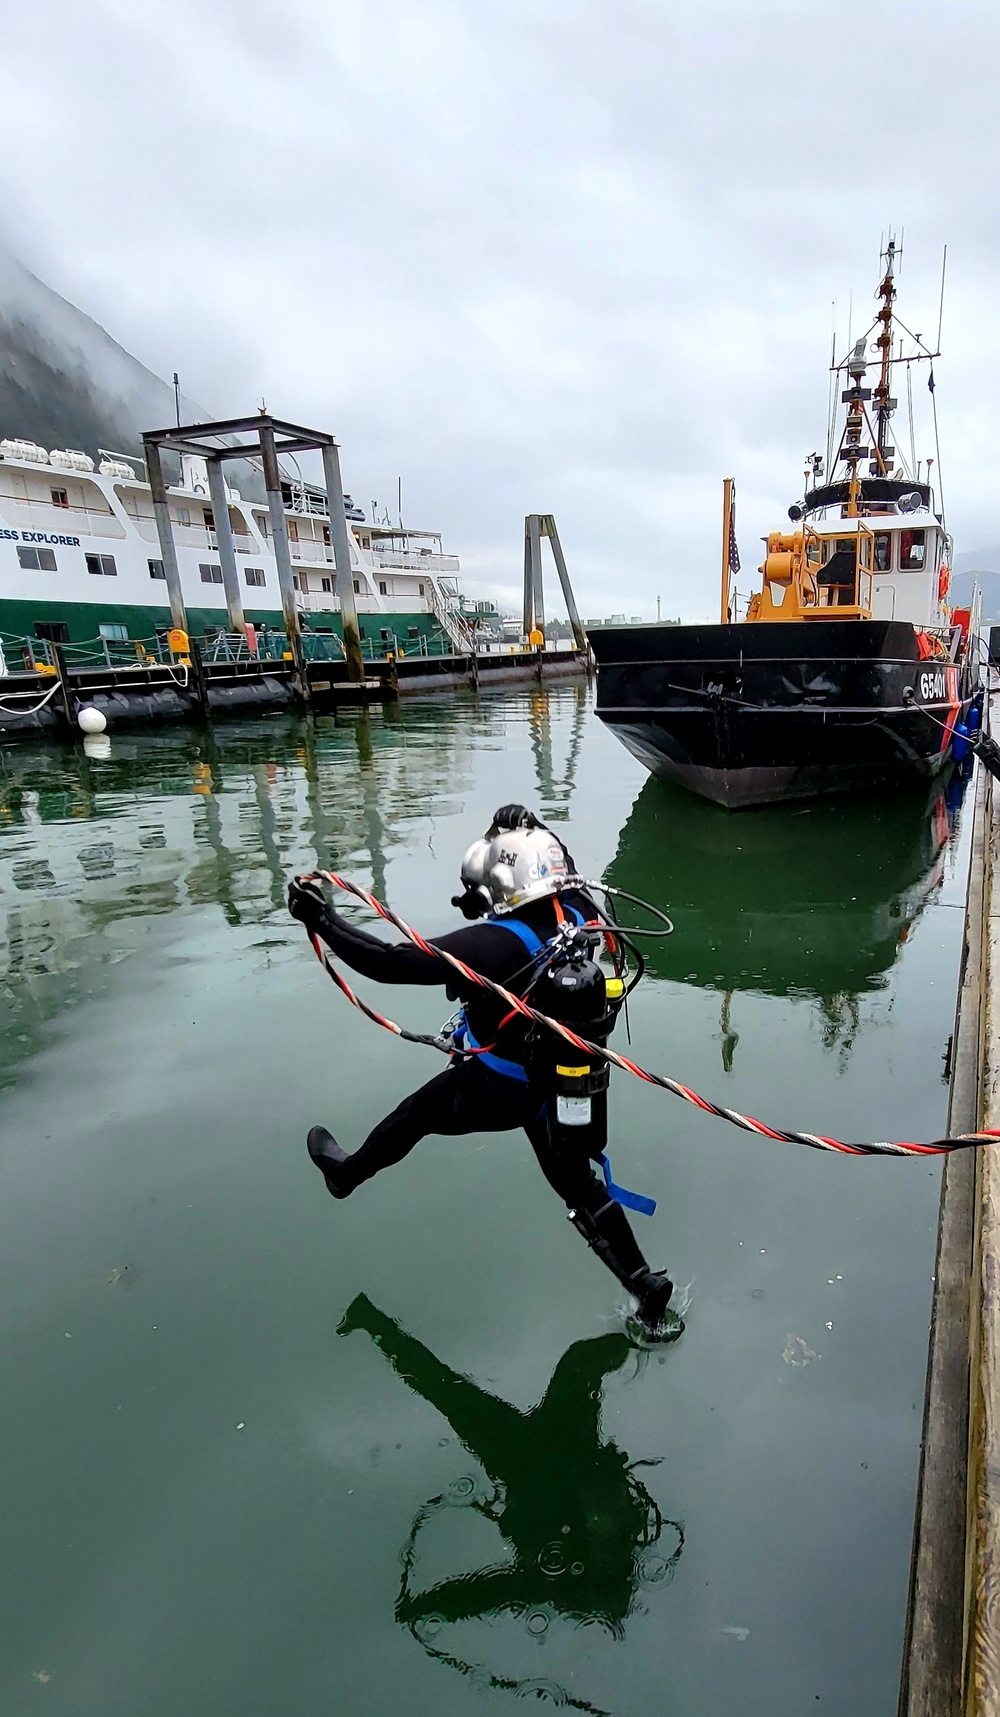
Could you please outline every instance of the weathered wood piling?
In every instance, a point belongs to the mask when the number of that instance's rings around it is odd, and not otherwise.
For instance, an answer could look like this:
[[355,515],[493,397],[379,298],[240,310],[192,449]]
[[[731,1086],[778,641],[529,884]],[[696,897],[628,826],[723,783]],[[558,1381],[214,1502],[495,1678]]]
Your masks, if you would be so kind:
[[[942,1183],[922,1445],[898,1717],[1000,1717],[1000,1140],[997,1146],[959,1152],[946,1160]],[[963,953],[952,1055],[949,1135],[1000,1126],[1000,784],[980,766],[973,808],[973,831]]]

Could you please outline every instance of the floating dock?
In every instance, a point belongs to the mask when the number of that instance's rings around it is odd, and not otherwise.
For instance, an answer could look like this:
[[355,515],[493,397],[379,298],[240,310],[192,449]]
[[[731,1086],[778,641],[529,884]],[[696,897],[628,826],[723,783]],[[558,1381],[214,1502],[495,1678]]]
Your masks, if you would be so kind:
[[[1000,1712],[1000,1139],[997,1145],[957,1152],[945,1160],[939,1221],[924,1419],[899,1717],[996,1717]],[[949,1135],[1000,1127],[1000,784],[980,765],[977,784],[961,978],[951,1061]],[[994,729],[1000,712],[1000,697],[994,693],[989,709]]]
[[94,706],[105,715],[109,726],[172,722],[198,723],[229,712],[243,715],[291,707],[310,708],[319,713],[347,704],[390,701],[415,693],[495,686],[587,674],[590,658],[579,650],[520,650],[508,652],[374,657],[365,660],[363,678],[353,678],[346,660],[253,656],[235,645],[227,657],[208,659],[196,639],[189,639],[186,651],[137,654],[137,646],[105,645],[86,662],[72,660],[73,647],[34,645],[28,653],[37,659],[32,666],[0,676],[0,739],[77,730],[79,710]]

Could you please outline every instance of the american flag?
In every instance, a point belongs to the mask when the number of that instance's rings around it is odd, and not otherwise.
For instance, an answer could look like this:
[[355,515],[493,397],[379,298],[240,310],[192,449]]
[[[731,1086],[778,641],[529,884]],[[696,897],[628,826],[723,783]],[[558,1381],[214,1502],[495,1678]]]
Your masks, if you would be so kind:
[[731,577],[738,575],[741,569],[740,560],[736,536],[736,487],[734,482],[732,486],[729,519],[729,534],[728,557],[729,572]]

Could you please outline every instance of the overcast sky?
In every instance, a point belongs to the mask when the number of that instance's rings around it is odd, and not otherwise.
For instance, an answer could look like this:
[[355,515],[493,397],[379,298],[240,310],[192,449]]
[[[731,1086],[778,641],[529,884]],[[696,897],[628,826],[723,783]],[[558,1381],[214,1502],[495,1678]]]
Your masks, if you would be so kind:
[[[935,334],[942,244],[949,244],[943,357],[936,366],[945,503],[959,551],[1000,543],[996,475],[1000,390],[997,74],[1000,8],[977,0],[693,0],[159,0],[40,0],[5,10],[0,145],[3,237],[35,271],[164,377],[179,369],[186,392],[223,417],[253,409],[261,395],[275,414],[336,431],[354,496],[394,507],[399,474],[407,523],[440,529],[466,569],[466,586],[518,602],[524,512],[554,512],[584,614],[632,613],[714,617],[717,606],[721,478],[736,477],[743,568],[757,567],[761,534],[781,526],[801,486],[802,456],[824,443],[832,301],[844,345],[852,290],[855,335],[872,312],[881,233],[906,228],[899,308],[912,329]],[[934,452],[929,422],[918,430],[918,456]]]

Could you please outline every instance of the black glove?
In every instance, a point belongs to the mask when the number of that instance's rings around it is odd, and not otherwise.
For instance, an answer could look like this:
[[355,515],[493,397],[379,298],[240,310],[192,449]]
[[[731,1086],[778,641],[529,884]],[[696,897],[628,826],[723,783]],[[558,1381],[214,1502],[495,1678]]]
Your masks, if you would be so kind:
[[502,805],[495,813],[490,831],[491,836],[504,830],[514,830],[518,828],[534,829],[542,826],[536,816],[524,806],[516,803]]
[[288,887],[288,909],[291,915],[311,929],[326,915],[329,909],[319,884],[306,878],[292,877]]

